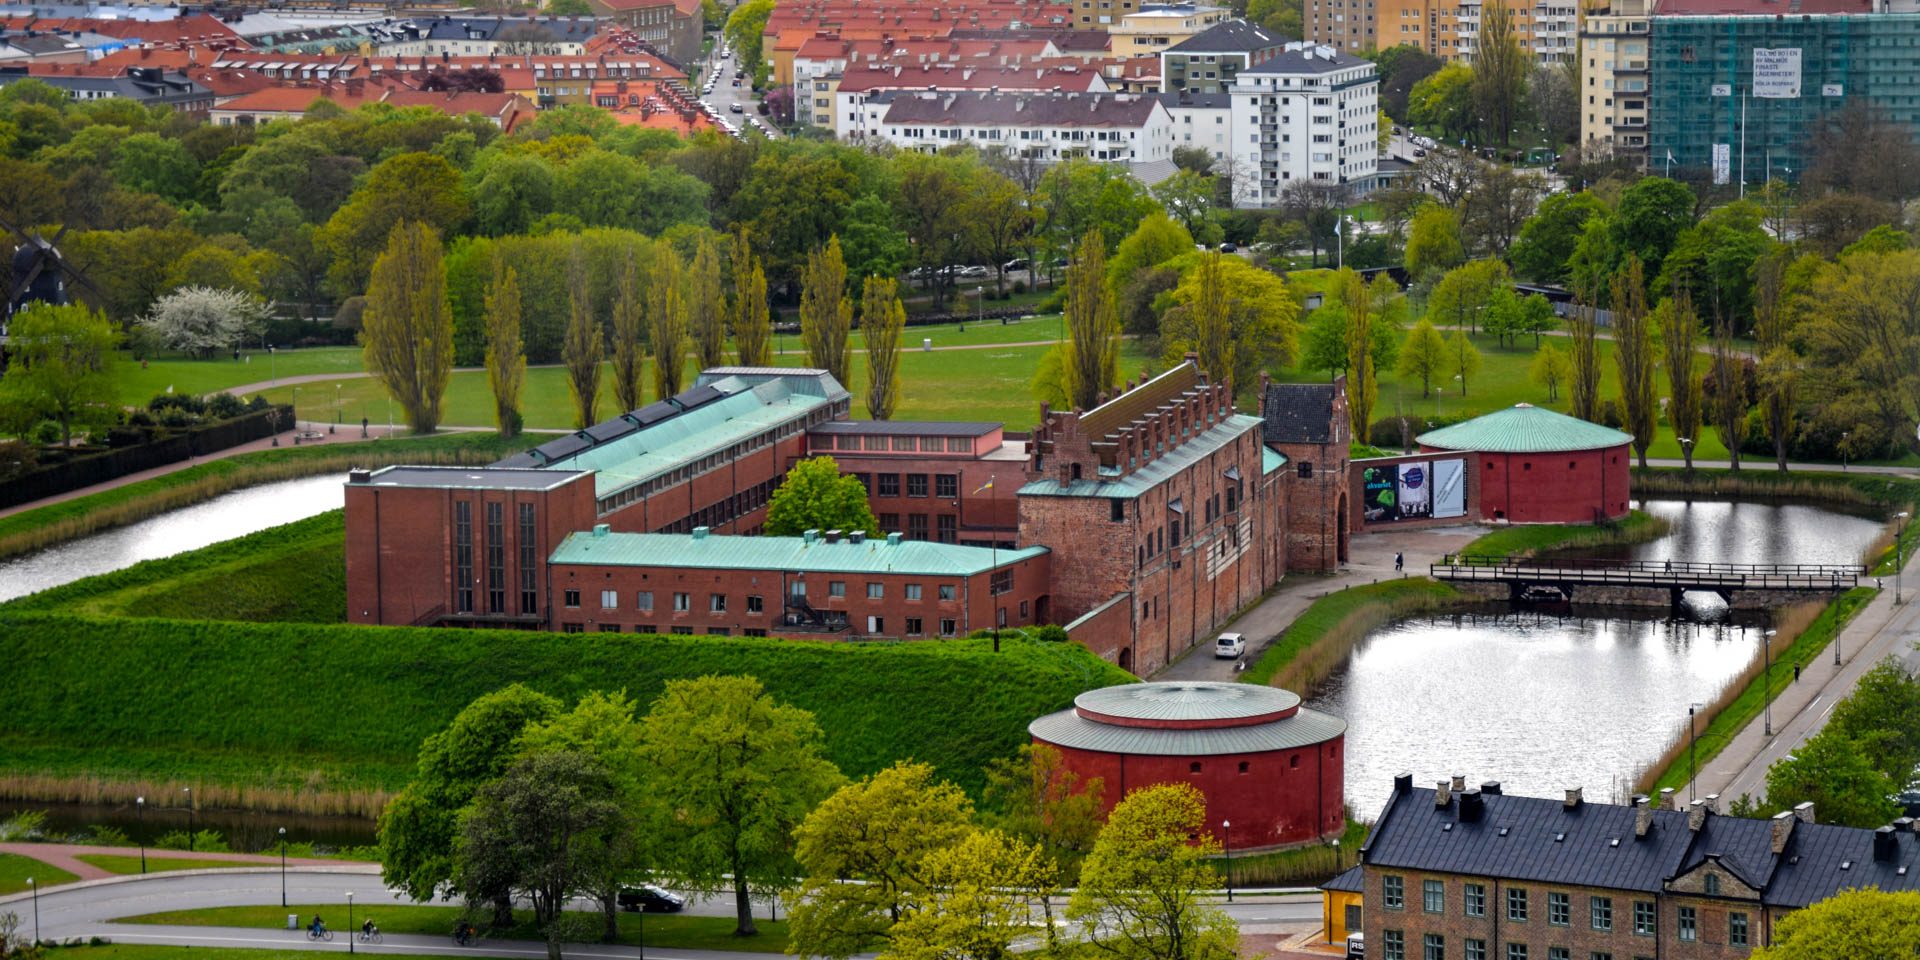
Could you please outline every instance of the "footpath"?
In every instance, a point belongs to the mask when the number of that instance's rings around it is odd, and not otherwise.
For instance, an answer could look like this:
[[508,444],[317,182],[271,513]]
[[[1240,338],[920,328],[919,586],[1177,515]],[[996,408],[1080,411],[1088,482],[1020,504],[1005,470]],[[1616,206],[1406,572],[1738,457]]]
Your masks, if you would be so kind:
[[[71,873],[81,880],[101,879],[119,874],[77,859],[80,855],[141,856],[141,848],[20,842],[0,843],[0,852],[27,857]],[[277,855],[200,852],[147,848],[144,854],[151,869],[165,869],[155,861],[176,860],[229,862],[249,866],[279,865],[282,861]],[[290,866],[335,866],[352,865],[359,862],[334,859],[288,857],[285,862]]]

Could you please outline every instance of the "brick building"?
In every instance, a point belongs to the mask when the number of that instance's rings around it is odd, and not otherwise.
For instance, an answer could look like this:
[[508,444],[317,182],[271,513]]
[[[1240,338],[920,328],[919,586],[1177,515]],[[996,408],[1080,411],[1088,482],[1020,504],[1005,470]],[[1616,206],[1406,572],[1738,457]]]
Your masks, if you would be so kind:
[[1525,403],[1519,405],[1419,435],[1415,439],[1425,452],[1460,452],[1472,454],[1477,500],[1473,512],[1483,520],[1518,522],[1585,523],[1624,517],[1630,510],[1630,434]]
[[1025,476],[1027,454],[1025,441],[1006,441],[1002,424],[983,422],[842,420],[823,423],[808,430],[808,454],[832,456],[843,473],[857,476],[868,492],[869,504],[882,530],[904,532],[908,539],[1012,548],[1019,535],[1015,489]]
[[1272,383],[1263,374],[1259,405],[1265,443],[1292,466],[1284,491],[1287,521],[1285,548],[1287,569],[1330,571],[1348,561],[1350,538],[1349,518],[1351,485],[1347,464],[1350,451],[1350,426],[1344,375],[1327,384]]
[[1238,683],[1161,682],[1102,688],[1079,694],[1072,708],[1044,716],[1029,724],[1032,739],[1059,749],[1064,765],[1085,781],[1096,777],[1104,779],[1103,807],[1106,811],[1133,789],[1164,783],[1191,783],[1205,796],[1208,825],[1230,824],[1219,835],[1234,851],[1320,841],[1344,830],[1343,755],[1345,720],[1302,707],[1296,694],[1270,686]]
[[1909,818],[1875,830],[1816,824],[1811,803],[1766,820],[1721,816],[1712,795],[1678,811],[1637,796],[1631,806],[1586,802],[1577,787],[1560,799],[1506,796],[1495,781],[1470,789],[1461,776],[1420,791],[1402,774],[1361,852],[1359,863],[1329,887],[1360,889],[1360,920],[1370,957],[1382,960],[1448,956],[1471,960],[1708,960],[1746,957],[1754,948],[1771,944],[1774,925],[1781,916],[1847,889],[1920,890],[1920,841]]

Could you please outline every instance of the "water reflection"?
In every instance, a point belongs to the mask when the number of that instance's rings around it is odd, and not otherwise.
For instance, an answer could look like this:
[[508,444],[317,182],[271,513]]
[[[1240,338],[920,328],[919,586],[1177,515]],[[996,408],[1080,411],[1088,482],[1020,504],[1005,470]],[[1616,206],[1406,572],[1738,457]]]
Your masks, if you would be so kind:
[[0,562],[0,601],[9,600],[83,578],[117,570],[141,561],[173,555],[343,507],[344,499],[343,477],[334,473],[321,476],[267,484],[229,493],[203,503],[173,511],[133,524]]
[[1635,508],[1671,522],[1671,534],[1653,542],[1582,553],[1599,557],[1706,562],[1840,564],[1860,562],[1862,553],[1884,527],[1885,519],[1870,512],[1848,513],[1821,506],[1787,502],[1738,502],[1707,500],[1648,500],[1634,504]]
[[251,852],[276,850],[278,828],[285,827],[289,843],[309,842],[334,848],[376,843],[376,823],[370,819],[285,813],[265,813],[225,809],[198,809],[191,818],[185,806],[163,807],[151,802],[142,814],[133,803],[117,804],[54,803],[42,801],[0,800],[0,821],[20,811],[39,811],[47,814],[43,832],[61,837],[95,826],[109,826],[123,833],[131,843],[151,842],[168,833],[188,830],[190,821],[195,830],[219,832],[236,852]]

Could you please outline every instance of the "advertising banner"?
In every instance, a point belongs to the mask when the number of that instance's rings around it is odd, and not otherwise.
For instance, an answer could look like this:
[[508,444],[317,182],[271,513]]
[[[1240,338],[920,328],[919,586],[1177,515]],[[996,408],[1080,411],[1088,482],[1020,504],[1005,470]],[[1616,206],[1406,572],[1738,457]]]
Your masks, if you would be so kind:
[[1724,185],[1730,182],[1731,170],[1731,162],[1730,145],[1725,143],[1717,143],[1712,145],[1712,161],[1713,181],[1714,185]]
[[1364,520],[1369,523],[1395,520],[1399,518],[1398,507],[1398,479],[1396,466],[1390,464],[1364,467],[1362,474],[1363,485],[1362,502]]
[[1464,459],[1449,459],[1432,461],[1432,517],[1443,518],[1465,515]]
[[1431,465],[1425,461],[1398,464],[1398,510],[1400,519],[1420,519],[1432,516],[1432,506]]
[[1802,56],[1801,48],[1755,48],[1753,52],[1752,93],[1754,97],[1772,99],[1795,99],[1800,96]]

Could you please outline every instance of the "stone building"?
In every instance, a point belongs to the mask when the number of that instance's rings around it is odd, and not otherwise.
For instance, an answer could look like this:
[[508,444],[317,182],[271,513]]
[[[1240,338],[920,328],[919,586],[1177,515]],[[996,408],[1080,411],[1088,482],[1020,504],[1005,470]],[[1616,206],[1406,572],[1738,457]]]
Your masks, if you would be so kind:
[[1264,442],[1288,461],[1290,475],[1283,491],[1287,502],[1286,563],[1287,569],[1330,571],[1349,560],[1351,484],[1347,467],[1351,436],[1344,375],[1327,384],[1300,384],[1272,382],[1263,375],[1259,400]]

